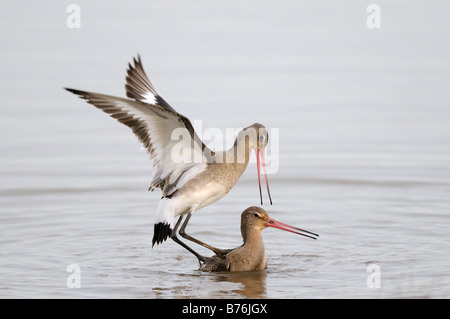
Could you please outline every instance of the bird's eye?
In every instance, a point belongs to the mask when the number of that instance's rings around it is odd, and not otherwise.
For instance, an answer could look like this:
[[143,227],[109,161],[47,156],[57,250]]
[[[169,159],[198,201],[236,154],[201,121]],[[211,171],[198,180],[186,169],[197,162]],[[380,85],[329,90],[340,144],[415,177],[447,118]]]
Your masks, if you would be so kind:
[[264,136],[260,135],[259,137],[259,141],[260,139],[262,141],[264,138]]
[[260,216],[256,213],[255,212],[254,217],[258,217]]

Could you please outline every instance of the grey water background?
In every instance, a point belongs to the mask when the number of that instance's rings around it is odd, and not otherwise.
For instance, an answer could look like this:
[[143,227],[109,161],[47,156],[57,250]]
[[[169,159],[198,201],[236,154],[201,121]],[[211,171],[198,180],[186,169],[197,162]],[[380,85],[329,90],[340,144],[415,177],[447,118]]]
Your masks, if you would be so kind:
[[[450,26],[448,1],[377,1],[381,8],[381,29],[369,29],[366,24],[368,1],[263,1],[75,1],[81,8],[81,29],[71,29],[66,26],[68,1],[17,1],[0,3],[1,78],[0,83],[0,298],[450,298],[449,252],[450,248]],[[147,191],[151,174],[150,162],[130,130],[61,88],[70,87],[125,97],[124,82],[127,63],[139,52],[148,75],[162,96],[176,109],[193,120],[201,120],[203,129],[244,127],[257,121],[279,132],[279,170],[269,176],[274,205],[263,204],[272,218],[321,234],[317,241],[274,229],[263,230],[268,260],[266,272],[205,274],[197,271],[197,259],[171,241],[152,249],[153,219],[160,193]],[[248,206],[259,204],[255,163],[250,166],[227,197],[195,213],[187,229],[193,236],[220,247],[229,248],[240,245],[240,213]],[[79,265],[81,288],[67,288],[68,265]],[[367,283],[372,265],[379,266],[380,288],[371,288]]]

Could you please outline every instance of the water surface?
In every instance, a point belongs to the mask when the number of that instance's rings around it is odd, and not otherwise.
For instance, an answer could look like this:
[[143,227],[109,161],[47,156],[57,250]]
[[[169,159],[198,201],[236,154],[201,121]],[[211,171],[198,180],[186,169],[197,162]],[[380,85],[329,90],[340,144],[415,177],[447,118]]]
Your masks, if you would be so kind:
[[[1,3],[1,49],[0,186],[0,298],[450,298],[450,277],[448,271],[450,244],[450,114],[448,85],[450,80],[449,5],[446,1],[421,2],[417,1],[378,2],[382,9],[382,29],[367,29],[365,5],[355,1],[316,3],[293,1],[262,1],[215,3],[200,1],[185,3],[172,1],[136,3],[114,1],[78,2],[81,9],[81,29],[69,29],[66,25],[66,3],[14,1]],[[268,258],[268,268],[264,272],[207,274],[197,271],[197,259],[171,241],[151,249],[154,214],[160,194],[147,192],[151,174],[151,164],[130,130],[63,90],[65,86],[123,96],[126,63],[139,52],[148,74],[161,94],[177,110],[195,120],[202,120],[203,129],[243,127],[258,122],[279,130],[279,170],[269,176],[274,206],[263,205],[273,218],[321,234],[317,241],[269,228],[263,232]],[[224,199],[195,213],[187,230],[193,236],[220,247],[240,246],[239,215],[248,206],[259,204],[255,164],[251,164],[239,182]],[[66,268],[73,263],[81,268],[81,288],[68,289]],[[380,288],[370,288],[367,283],[371,265],[380,267]]]

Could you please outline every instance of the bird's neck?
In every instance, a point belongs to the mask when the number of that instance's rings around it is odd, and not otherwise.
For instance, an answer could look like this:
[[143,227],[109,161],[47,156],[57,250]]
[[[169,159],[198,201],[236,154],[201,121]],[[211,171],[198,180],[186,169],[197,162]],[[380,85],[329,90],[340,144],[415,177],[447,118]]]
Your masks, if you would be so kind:
[[218,173],[221,177],[222,182],[226,185],[228,191],[232,188],[243,173],[247,167],[249,160],[251,148],[248,145],[248,143],[239,143],[235,142],[234,146],[229,149],[229,150],[221,152],[216,152],[214,159],[214,169],[217,169]]
[[235,143],[231,148],[224,152],[216,153],[215,160],[216,163],[227,164],[235,167],[233,169],[240,172],[239,177],[246,168],[248,164],[250,156],[251,151],[251,147],[249,146],[248,141],[236,139]]
[[253,250],[262,249],[260,248],[264,249],[264,245],[263,240],[261,234],[261,230],[256,228],[241,228],[241,231],[244,242],[244,247]]
[[228,162],[232,162],[236,164],[245,164],[245,166],[248,164],[251,151],[251,148],[249,144],[248,138],[243,138],[239,136],[238,136],[235,141],[233,147],[232,147],[226,152],[227,154],[227,158]]
[[243,233],[244,244],[243,244],[241,252],[242,256],[250,256],[246,259],[247,263],[252,263],[251,270],[262,270],[266,268],[267,264],[267,259],[264,245],[263,240],[261,234],[261,230],[253,229],[255,230],[250,231],[245,234]]

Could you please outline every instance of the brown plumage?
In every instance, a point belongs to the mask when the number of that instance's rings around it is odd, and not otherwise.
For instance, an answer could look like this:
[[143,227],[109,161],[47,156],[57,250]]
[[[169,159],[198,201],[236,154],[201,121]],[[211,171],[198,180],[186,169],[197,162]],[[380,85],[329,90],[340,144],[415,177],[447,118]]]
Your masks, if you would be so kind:
[[199,270],[207,272],[230,271],[256,271],[266,269],[267,265],[267,258],[261,232],[265,227],[273,227],[299,234],[313,239],[317,239],[318,235],[304,230],[281,223],[269,217],[265,210],[259,207],[253,206],[246,209],[241,216],[241,232],[244,243],[238,247],[230,250],[225,254],[221,256],[216,255],[206,259]]

